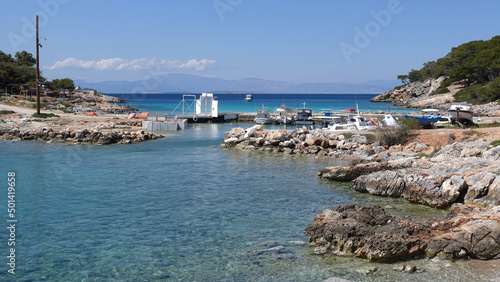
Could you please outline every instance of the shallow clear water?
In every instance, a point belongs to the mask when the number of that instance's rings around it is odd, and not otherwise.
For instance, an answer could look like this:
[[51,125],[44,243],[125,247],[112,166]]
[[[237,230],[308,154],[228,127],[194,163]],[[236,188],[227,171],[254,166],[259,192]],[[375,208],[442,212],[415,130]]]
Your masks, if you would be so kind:
[[[356,280],[384,281],[389,280],[439,280],[452,278],[456,281],[478,280],[471,269],[455,263],[427,260],[413,261],[422,273],[410,274],[394,270],[395,264],[369,263],[361,259],[314,255],[311,248],[297,242],[308,242],[302,232],[318,213],[331,206],[352,203],[382,205],[395,214],[429,214],[437,211],[398,199],[376,197],[351,191],[349,185],[317,179],[316,172],[335,163],[331,160],[310,157],[250,151],[220,149],[224,132],[237,125],[225,124],[201,124],[188,127],[185,131],[165,133],[166,138],[150,142],[127,145],[95,146],[0,141],[0,171],[2,187],[6,190],[7,172],[16,171],[16,218],[16,276],[7,273],[8,237],[7,222],[0,228],[1,264],[0,280],[96,281],[181,280],[186,281],[251,280],[318,281],[335,276]],[[4,191],[3,198],[2,218],[7,219],[7,197]]]

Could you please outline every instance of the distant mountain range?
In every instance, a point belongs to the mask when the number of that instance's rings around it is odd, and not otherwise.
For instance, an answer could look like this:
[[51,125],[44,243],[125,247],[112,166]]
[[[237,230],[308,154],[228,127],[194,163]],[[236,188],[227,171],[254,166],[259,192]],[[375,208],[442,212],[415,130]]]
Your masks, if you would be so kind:
[[151,78],[145,81],[107,81],[91,83],[80,80],[75,80],[75,85],[79,85],[83,88],[91,88],[106,93],[190,93],[212,92],[219,93],[223,92],[230,93],[274,93],[293,94],[297,93],[304,94],[379,94],[390,90],[401,83],[397,80],[380,80],[361,83],[294,83],[253,78],[246,78],[235,80],[227,80],[219,78],[208,78],[199,76],[182,74],[170,74],[159,77]]

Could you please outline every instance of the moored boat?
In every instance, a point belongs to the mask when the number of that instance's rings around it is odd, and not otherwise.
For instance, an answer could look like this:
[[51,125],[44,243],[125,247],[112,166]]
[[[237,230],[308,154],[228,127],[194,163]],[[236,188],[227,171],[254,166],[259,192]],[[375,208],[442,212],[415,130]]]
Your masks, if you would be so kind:
[[350,123],[352,123],[356,126],[357,130],[371,130],[375,129],[375,127],[373,123],[369,121],[364,117],[358,114],[359,115],[350,115],[347,117],[347,121]]
[[280,108],[276,108],[276,112],[278,112],[278,116],[276,118],[276,122],[280,123],[281,124],[290,124],[294,121],[293,120],[289,115],[293,110],[289,108],[288,108],[284,105],[283,104]]
[[448,113],[451,118],[453,122],[458,123],[464,124],[466,125],[473,124],[473,114],[471,110],[471,106],[469,104],[463,103],[453,103],[450,107],[448,111]]
[[247,94],[245,98],[245,101],[248,102],[252,102],[253,100],[253,96],[251,94]]
[[347,121],[343,120],[342,117],[338,116],[331,116],[331,121],[328,125],[324,130],[327,131],[357,131],[358,129],[356,125],[348,120],[347,118]]
[[438,121],[440,120],[441,116],[437,115],[419,115],[421,116],[413,115],[404,115],[403,118],[408,119],[412,118],[417,120],[420,126],[427,126],[433,124]]
[[257,109],[257,114],[255,120],[254,118],[255,123],[260,124],[268,124],[272,123],[272,118],[270,114],[270,111],[264,107]]
[[312,125],[314,124],[314,120],[312,118],[313,111],[312,109],[304,108],[298,108],[300,109],[296,109],[296,113],[294,118],[295,124],[300,125]]

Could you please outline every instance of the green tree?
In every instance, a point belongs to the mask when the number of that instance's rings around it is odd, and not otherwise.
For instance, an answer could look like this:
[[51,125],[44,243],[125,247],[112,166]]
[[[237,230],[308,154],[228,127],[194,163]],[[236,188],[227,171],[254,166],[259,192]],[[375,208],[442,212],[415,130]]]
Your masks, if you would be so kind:
[[64,78],[62,79],[56,79],[52,80],[49,84],[49,88],[53,90],[60,89],[73,89],[75,88],[73,80],[69,78]]
[[14,60],[10,54],[7,54],[2,51],[0,51],[0,63],[13,63],[14,61]]
[[23,51],[21,52],[16,52],[15,56],[16,62],[18,65],[32,67],[36,64],[36,60],[31,53],[26,52],[28,51]]
[[409,83],[410,82],[409,80],[409,76],[407,75],[398,75],[397,78],[398,79],[405,85]]

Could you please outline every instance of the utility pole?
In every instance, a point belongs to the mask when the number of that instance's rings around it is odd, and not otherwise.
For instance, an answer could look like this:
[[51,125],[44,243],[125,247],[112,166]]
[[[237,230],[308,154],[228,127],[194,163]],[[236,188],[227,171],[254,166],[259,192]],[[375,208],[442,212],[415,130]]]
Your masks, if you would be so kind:
[[36,15],[36,84],[37,104],[37,115],[40,115],[40,98],[39,79],[39,34],[38,15]]

